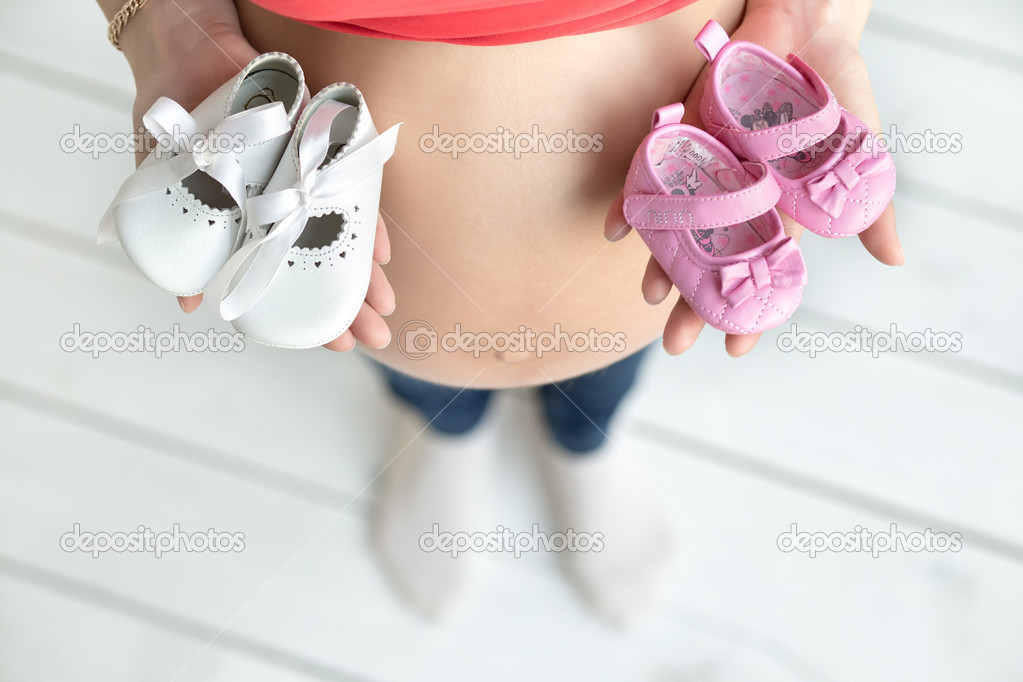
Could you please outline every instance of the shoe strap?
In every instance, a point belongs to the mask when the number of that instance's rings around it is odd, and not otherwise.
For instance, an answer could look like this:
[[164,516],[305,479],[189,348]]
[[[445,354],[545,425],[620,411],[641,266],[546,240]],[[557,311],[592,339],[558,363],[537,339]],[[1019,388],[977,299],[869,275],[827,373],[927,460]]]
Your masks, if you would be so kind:
[[729,37],[721,25],[713,20],[709,20],[697,35],[694,41],[701,54],[709,61],[713,61],[722,48],[729,42]]
[[667,125],[677,124],[682,121],[685,111],[684,103],[676,102],[662,107],[655,110],[652,117],[651,130]]
[[772,210],[780,199],[781,191],[776,181],[763,164],[756,162],[744,162],[743,166],[756,181],[743,189],[712,195],[668,195],[634,194],[624,201],[624,214],[631,227],[647,229],[708,229],[739,224]]
[[809,85],[818,102],[824,105],[814,114],[761,130],[748,130],[738,127],[738,122],[720,123],[734,117],[727,111],[716,111],[711,107],[707,128],[710,133],[723,141],[740,155],[750,160],[767,161],[790,155],[807,148],[831,135],[838,127],[841,116],[841,110],[835,97],[827,85],[815,71],[799,58],[790,54],[787,62]]
[[393,154],[400,122],[362,146],[324,167],[319,167],[326,157],[330,144],[330,132],[333,120],[350,105],[328,100],[321,104],[309,119],[298,145],[299,177],[292,187],[250,198],[248,202],[249,222],[255,226],[267,224],[273,225],[265,236],[251,241],[236,252],[216,277],[210,288],[222,292],[219,311],[225,320],[237,319],[255,304],[267,289],[305,228],[309,217],[335,208],[346,192],[356,187],[384,164]]
[[[143,116],[143,123],[156,140],[172,151],[173,155],[151,160],[126,179],[100,221],[98,243],[103,244],[117,240],[115,213],[117,207],[142,195],[169,188],[197,171],[203,171],[224,187],[245,216],[246,184],[242,168],[237,158],[237,141],[254,146],[291,133],[291,125],[283,104],[279,102],[270,103],[234,114],[224,119],[211,131],[203,131],[193,117],[177,101],[161,96]],[[236,141],[228,150],[223,148],[226,141]]]

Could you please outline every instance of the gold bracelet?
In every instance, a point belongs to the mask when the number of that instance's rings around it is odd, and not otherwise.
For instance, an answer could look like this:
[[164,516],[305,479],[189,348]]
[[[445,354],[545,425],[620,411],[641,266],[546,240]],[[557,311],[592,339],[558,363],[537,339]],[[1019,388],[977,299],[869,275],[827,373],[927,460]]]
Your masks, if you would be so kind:
[[135,13],[145,5],[148,0],[127,0],[124,6],[116,13],[111,22],[108,29],[108,38],[112,45],[119,50],[121,50],[119,43],[120,34],[124,27]]

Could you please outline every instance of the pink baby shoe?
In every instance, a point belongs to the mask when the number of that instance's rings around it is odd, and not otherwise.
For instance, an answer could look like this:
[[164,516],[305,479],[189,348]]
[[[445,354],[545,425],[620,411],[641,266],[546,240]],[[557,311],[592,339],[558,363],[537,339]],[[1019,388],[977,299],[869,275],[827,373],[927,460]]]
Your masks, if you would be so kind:
[[636,151],[625,186],[624,214],[630,225],[634,227],[692,309],[712,326],[729,333],[752,334],[774,327],[788,319],[799,305],[806,280],[805,264],[796,241],[784,234],[780,217],[774,208],[782,191],[762,162],[741,162],[722,144],[703,131],[680,123],[685,108],[680,102],[656,110],[651,131]]
[[758,45],[743,41],[730,42],[722,26],[710,20],[695,38],[695,44],[712,64],[701,104],[701,118],[710,133],[741,158],[763,162],[779,184],[782,196],[777,208],[819,235],[833,238],[858,234],[870,226],[890,203],[895,189],[895,168],[891,155],[864,122],[839,106],[832,92],[817,73],[792,53],[785,62]]

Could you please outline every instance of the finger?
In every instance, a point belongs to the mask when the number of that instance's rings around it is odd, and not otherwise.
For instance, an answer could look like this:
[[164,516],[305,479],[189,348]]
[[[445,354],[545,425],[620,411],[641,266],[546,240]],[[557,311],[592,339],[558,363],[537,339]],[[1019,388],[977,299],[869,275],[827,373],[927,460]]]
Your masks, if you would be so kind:
[[381,264],[385,264],[389,262],[391,257],[391,248],[385,223],[382,214],[378,214],[373,256],[374,261]]
[[[606,240],[614,242],[623,239],[632,229],[625,218],[623,209],[624,203],[624,191],[618,194],[610,207],[605,219],[604,232]],[[698,76],[685,101],[685,109],[682,122],[702,129],[703,125],[699,116],[699,104],[706,78],[709,71],[709,67],[704,67]]]
[[619,240],[629,233],[631,229],[624,216],[623,210],[624,200],[624,192],[619,192],[612,204],[605,218],[604,232],[605,238],[609,241],[614,242]]
[[[623,209],[624,203],[624,191],[618,194],[610,207],[605,219],[604,233],[607,240],[612,242],[620,240],[632,230],[625,218]],[[703,128],[699,115],[699,104],[706,78],[710,67],[704,67],[698,76],[685,101],[685,109],[682,122],[696,127]]]
[[[710,69],[710,65],[706,64],[701,70],[693,84],[683,104],[685,110],[682,118],[681,123],[693,126],[705,131],[705,126],[699,114],[700,106]],[[716,134],[711,136],[716,138]]]
[[396,305],[394,291],[380,265],[374,262],[366,297],[366,301],[372,309],[382,316],[387,316],[393,313]]
[[679,355],[692,347],[706,323],[695,313],[684,299],[680,296],[666,323],[663,338],[663,346],[670,355]]
[[323,347],[336,352],[347,352],[351,350],[355,347],[355,338],[351,330],[347,330],[335,339],[323,346]]
[[760,333],[745,335],[727,334],[725,340],[726,352],[733,357],[740,357],[748,353],[757,343],[762,333]]
[[859,235],[862,244],[877,260],[887,265],[896,266],[904,264],[905,258],[902,246],[897,234],[895,224],[895,212],[893,203],[889,205],[873,225]]
[[381,349],[389,345],[391,338],[391,333],[383,317],[364,302],[360,311],[350,328],[356,340],[369,347],[377,349]]
[[860,119],[872,130],[876,133],[881,131],[881,121],[865,62],[856,47],[844,41],[828,40],[820,45],[827,50],[814,50],[813,55],[813,65],[831,88],[841,106]]
[[791,217],[779,211],[778,213],[783,223],[783,229],[786,235],[792,237],[794,241],[799,242],[805,229],[802,225],[798,223]]
[[190,313],[199,307],[203,299],[203,293],[191,296],[181,296],[177,297],[181,308],[185,313]]
[[655,305],[660,304],[669,294],[673,285],[669,277],[663,270],[655,258],[651,256],[648,261],[642,282],[641,289],[645,299],[648,304]]

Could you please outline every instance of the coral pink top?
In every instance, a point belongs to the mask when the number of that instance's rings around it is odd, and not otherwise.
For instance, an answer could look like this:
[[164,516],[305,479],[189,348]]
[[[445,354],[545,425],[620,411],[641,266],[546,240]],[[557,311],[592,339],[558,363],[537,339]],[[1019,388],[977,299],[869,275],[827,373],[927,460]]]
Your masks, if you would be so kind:
[[258,5],[278,14],[318,27],[352,34],[391,39],[425,41],[470,45],[501,45],[530,42],[562,36],[583,34],[634,25],[660,17],[691,3],[696,0],[435,0],[431,2],[416,2],[412,0],[252,0]]

